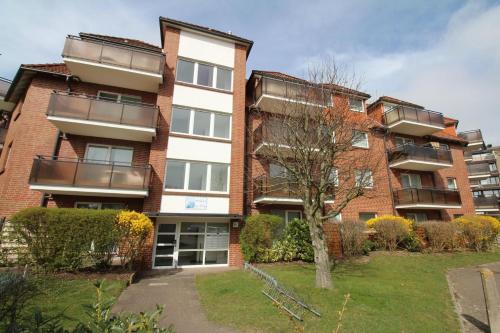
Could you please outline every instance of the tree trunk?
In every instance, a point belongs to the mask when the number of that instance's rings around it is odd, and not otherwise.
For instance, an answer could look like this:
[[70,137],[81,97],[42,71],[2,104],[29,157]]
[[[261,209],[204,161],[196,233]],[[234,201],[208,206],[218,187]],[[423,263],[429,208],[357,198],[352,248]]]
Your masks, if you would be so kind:
[[324,233],[322,221],[319,216],[305,213],[310,229],[311,238],[314,251],[314,255],[316,272],[316,287],[326,289],[332,289],[332,282],[328,249]]

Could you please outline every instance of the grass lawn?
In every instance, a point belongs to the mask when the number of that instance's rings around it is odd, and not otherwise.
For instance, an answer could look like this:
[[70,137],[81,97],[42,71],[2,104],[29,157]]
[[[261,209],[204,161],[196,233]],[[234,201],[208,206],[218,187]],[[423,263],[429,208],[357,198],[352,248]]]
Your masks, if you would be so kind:
[[[28,306],[27,311],[31,312],[34,307],[41,309],[43,314],[48,317],[64,313],[64,315],[61,321],[65,328],[73,328],[79,321],[88,322],[87,305],[91,305],[95,303],[96,295],[94,284],[94,280],[81,279],[71,280],[50,277],[42,280],[39,286],[41,290],[41,294],[32,299]],[[103,285],[103,289],[106,299],[111,301],[118,297],[127,284],[122,280],[106,280]]]
[[[267,272],[277,278],[279,282],[292,289],[322,313],[322,318],[316,318],[311,314],[306,316],[304,323],[304,332],[333,332],[337,326],[338,316],[345,294],[350,293],[351,297],[342,322],[342,332],[459,332],[459,322],[454,310],[445,275],[446,269],[475,265],[489,262],[500,261],[500,251],[488,253],[422,254],[410,254],[375,252],[370,255],[370,261],[362,263],[344,262],[333,268],[334,289],[330,291],[319,290],[313,287],[315,274],[313,265],[289,264],[260,266]],[[215,274],[199,275],[196,282],[204,308],[210,320],[248,332],[294,332],[295,324],[281,311],[276,308],[267,297],[262,294],[262,282],[247,272],[240,270]]]

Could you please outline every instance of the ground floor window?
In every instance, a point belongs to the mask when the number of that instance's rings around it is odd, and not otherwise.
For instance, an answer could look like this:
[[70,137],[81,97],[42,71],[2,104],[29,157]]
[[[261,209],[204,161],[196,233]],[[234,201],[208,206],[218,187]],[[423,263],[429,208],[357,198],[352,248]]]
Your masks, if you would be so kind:
[[359,220],[365,222],[369,220],[370,219],[377,217],[377,215],[376,213],[368,212],[363,212],[359,213]]
[[424,222],[428,220],[427,215],[426,213],[407,213],[406,216],[409,219],[414,221],[415,222]]
[[282,210],[274,209],[276,210],[271,210],[271,215],[273,215],[280,216],[287,225],[290,222],[295,219],[302,219],[302,212],[299,210]]
[[92,202],[76,202],[75,204],[75,208],[92,209],[109,209],[122,210],[126,208],[125,204],[123,203],[112,203]]
[[172,223],[162,223],[158,224],[155,252],[154,266],[157,268],[165,267],[186,266],[219,265],[223,265],[228,264],[229,232],[229,224],[225,222],[176,222]]

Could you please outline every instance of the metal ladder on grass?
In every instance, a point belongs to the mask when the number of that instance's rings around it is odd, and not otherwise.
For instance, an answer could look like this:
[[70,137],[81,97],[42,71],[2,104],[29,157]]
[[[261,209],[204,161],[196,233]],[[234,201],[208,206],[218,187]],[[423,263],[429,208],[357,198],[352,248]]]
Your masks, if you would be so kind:
[[306,311],[309,311],[315,315],[321,317],[320,313],[309,305],[296,294],[282,285],[272,276],[258,268],[246,262],[244,268],[249,271],[264,281],[265,284],[262,292],[276,304],[294,318],[300,321],[302,321]]

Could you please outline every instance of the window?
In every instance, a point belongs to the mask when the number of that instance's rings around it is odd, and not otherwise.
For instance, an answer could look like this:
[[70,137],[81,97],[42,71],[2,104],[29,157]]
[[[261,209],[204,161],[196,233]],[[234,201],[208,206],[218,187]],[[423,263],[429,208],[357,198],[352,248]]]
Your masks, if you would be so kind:
[[499,177],[487,177],[489,178],[482,179],[479,181],[480,185],[496,185],[500,183]]
[[208,136],[210,135],[210,130],[211,114],[207,112],[201,111],[195,111],[194,113],[193,128],[193,134],[197,135]]
[[218,67],[220,68],[217,68],[217,82],[216,87],[219,89],[227,90],[231,90],[232,75],[232,71],[228,69],[222,68]]
[[[329,218],[329,221],[334,222],[340,222],[342,221],[342,217],[341,213],[337,213],[337,214]],[[332,214],[335,212],[330,213]]]
[[360,99],[350,97],[349,100],[349,106],[351,111],[358,112],[363,112],[363,101]]
[[355,170],[355,183],[357,187],[363,187],[368,188],[373,187],[373,178],[372,171],[370,170]]
[[332,169],[330,173],[329,181],[333,183],[336,186],[340,185],[339,184],[338,173],[338,169]]
[[489,163],[489,170],[493,172],[493,171],[497,171],[497,165],[495,163],[491,163],[490,165]]
[[125,147],[117,147],[101,145],[89,144],[85,155],[85,160],[89,162],[100,163],[111,163],[119,165],[128,166],[132,165],[133,153],[133,149]]
[[199,191],[228,192],[229,184],[229,165],[225,164],[175,160],[167,160],[165,184],[165,189],[180,190]]
[[99,91],[98,94],[98,99],[116,102],[123,103],[130,103],[128,104],[140,103],[142,102],[142,98],[140,96],[128,95],[103,91]]
[[368,212],[362,212],[360,213],[359,214],[359,220],[365,222],[369,220],[370,219],[378,217],[376,213]]
[[357,130],[353,131],[352,144],[353,146],[363,148],[367,148],[369,147],[368,140],[368,135],[366,132],[356,131]]
[[209,64],[205,64],[181,59],[179,59],[177,63],[176,81],[194,84],[213,88],[230,91],[232,87],[232,69],[217,66]]
[[388,112],[395,107],[397,106],[393,104],[384,103],[383,106],[384,109],[384,113],[387,113]]
[[231,115],[208,111],[203,111],[174,106],[172,111],[171,128],[171,132],[210,137],[230,139]]
[[427,221],[427,214],[425,213],[407,213],[406,216],[409,219],[414,221],[415,222],[423,222]]
[[282,210],[274,209],[270,211],[271,215],[273,215],[281,217],[285,223],[285,225],[295,219],[302,219],[302,212],[298,210]]
[[421,178],[419,174],[401,174],[401,184],[403,188],[421,188],[422,186],[421,182]]
[[195,63],[190,61],[182,60],[184,59],[179,59],[177,63],[176,74],[176,80],[179,81],[189,83],[194,83],[193,79],[194,75],[194,73]]
[[456,179],[454,178],[447,178],[447,188],[450,190],[457,190],[457,186]]
[[449,150],[449,146],[448,144],[440,143],[439,144],[439,149],[445,150]]
[[411,138],[399,137],[395,137],[395,145],[397,146],[401,146],[409,144],[414,144],[414,140]]
[[167,160],[167,166],[168,176],[166,179],[165,187],[171,189],[184,189],[185,185],[184,186],[185,175],[186,163],[182,161],[172,160]]
[[91,202],[76,202],[75,204],[75,208],[88,209],[108,209],[121,210],[125,209],[125,204],[121,203],[111,203]]
[[287,176],[287,169],[280,165],[276,164],[270,164],[269,167],[269,174],[271,178],[286,178]]
[[198,71],[197,84],[200,85],[211,87],[213,87],[213,78],[214,66],[207,65],[203,64],[198,64]]

